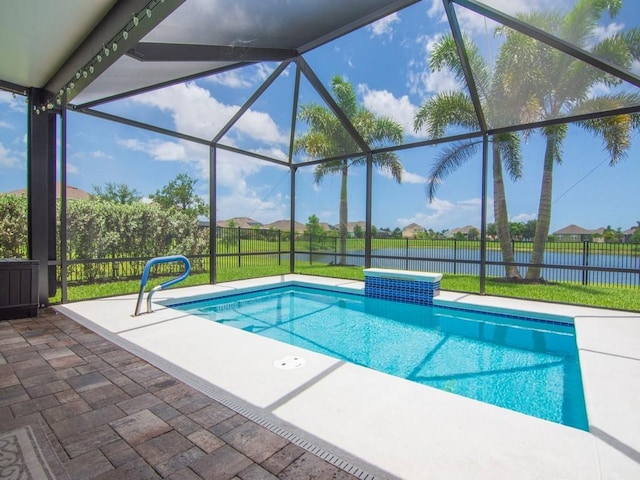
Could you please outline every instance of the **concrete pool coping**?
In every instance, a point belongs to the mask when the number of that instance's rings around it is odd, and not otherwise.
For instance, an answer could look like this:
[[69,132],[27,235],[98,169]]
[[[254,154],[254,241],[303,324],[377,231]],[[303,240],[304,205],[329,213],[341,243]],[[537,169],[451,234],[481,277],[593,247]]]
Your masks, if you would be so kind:
[[[515,478],[620,479],[640,478],[640,313],[633,313],[442,291],[438,299],[476,308],[496,307],[572,317],[575,323],[590,429],[588,433],[434,389],[179,312],[160,305],[167,301],[294,281],[358,292],[364,288],[364,282],[295,275],[280,276],[161,291],[154,298],[154,314],[132,317],[136,298],[132,295],[81,302],[56,307],[61,312],[171,374],[209,394],[251,412],[271,424],[308,441],[379,478],[465,478],[511,479]],[[289,370],[274,369],[274,360],[290,355],[305,357],[305,367]]]

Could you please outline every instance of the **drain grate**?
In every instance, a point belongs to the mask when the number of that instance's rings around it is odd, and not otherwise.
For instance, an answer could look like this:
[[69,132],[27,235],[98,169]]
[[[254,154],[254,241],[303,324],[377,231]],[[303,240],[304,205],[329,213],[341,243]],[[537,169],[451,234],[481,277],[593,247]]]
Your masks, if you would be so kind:
[[305,365],[306,361],[304,358],[297,356],[290,355],[277,359],[273,362],[273,366],[278,369],[287,370],[299,368]]

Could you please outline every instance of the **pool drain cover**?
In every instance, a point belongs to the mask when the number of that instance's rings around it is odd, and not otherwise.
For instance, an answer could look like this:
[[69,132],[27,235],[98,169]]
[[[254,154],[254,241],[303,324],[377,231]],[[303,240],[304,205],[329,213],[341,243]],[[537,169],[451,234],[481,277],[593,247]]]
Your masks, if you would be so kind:
[[304,358],[297,356],[287,356],[277,359],[273,362],[273,366],[279,369],[287,370],[301,367],[307,362]]

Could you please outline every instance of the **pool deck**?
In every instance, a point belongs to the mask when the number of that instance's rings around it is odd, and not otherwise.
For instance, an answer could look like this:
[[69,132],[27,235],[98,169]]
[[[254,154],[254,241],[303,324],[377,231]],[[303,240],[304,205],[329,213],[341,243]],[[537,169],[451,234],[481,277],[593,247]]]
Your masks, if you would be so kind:
[[[325,285],[351,291],[363,290],[363,282],[294,275],[282,276],[168,290],[154,296],[154,314],[132,317],[136,296],[127,296],[67,304],[56,310],[183,382],[299,446],[353,469],[360,478],[443,479],[640,479],[640,314],[442,291],[438,298],[467,306],[505,308],[574,317],[590,430],[585,432],[438,390],[162,307],[162,303],[183,298],[289,281]],[[305,358],[304,367],[288,370],[276,369],[273,362],[291,354]]]

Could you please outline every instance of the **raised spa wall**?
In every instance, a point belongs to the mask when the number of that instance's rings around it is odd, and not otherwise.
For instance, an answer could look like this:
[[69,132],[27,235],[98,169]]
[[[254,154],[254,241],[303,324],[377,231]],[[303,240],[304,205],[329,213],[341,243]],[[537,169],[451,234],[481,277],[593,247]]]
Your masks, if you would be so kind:
[[438,273],[398,270],[375,268],[364,269],[365,281],[365,296],[368,297],[424,305],[433,305],[433,298],[440,294],[440,281],[443,275]]

